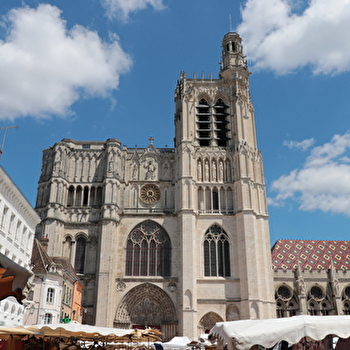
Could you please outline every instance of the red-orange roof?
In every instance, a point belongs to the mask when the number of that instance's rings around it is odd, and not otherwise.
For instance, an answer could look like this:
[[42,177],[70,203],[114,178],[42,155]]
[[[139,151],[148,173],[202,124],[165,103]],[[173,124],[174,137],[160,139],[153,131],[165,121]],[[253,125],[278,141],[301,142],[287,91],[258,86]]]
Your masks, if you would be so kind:
[[346,270],[350,269],[350,241],[338,241],[316,240],[277,240],[271,250],[273,269],[290,269],[295,270],[299,262],[301,270],[330,270],[332,262],[335,269],[338,270]]

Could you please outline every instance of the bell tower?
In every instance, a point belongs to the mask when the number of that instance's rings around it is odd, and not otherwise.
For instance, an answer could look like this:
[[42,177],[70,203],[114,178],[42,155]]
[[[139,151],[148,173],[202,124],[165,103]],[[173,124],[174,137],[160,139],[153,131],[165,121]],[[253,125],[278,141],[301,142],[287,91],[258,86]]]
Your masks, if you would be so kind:
[[231,69],[235,69],[239,66],[245,67],[246,65],[243,54],[242,40],[238,34],[234,32],[230,32],[224,36],[222,43],[222,58],[221,73],[226,72]]
[[[177,162],[176,187],[176,209],[179,220],[179,226],[182,258],[182,270],[180,274],[182,307],[182,328],[188,330],[195,327],[197,320],[202,318],[208,304],[216,305],[212,307],[222,320],[268,318],[275,316],[268,219],[262,157],[257,147],[254,111],[249,89],[249,72],[243,51],[242,40],[236,32],[230,32],[222,39],[222,60],[218,79],[199,77],[187,78],[186,73],[181,73],[175,92],[175,153]],[[194,328],[191,333],[196,335]]]

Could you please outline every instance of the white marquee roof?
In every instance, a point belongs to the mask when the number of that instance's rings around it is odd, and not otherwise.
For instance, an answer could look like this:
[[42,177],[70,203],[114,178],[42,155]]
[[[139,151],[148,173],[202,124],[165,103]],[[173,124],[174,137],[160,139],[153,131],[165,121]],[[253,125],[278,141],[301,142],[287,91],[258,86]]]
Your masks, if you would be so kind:
[[261,345],[267,348],[271,348],[278,342],[283,340],[288,342],[291,345],[296,343],[304,337],[308,337],[314,340],[321,340],[331,334],[342,338],[346,338],[350,337],[350,316],[308,316],[303,315],[286,318],[260,320],[247,320],[227,322],[219,322],[210,330],[210,335],[219,339],[228,345],[229,349],[246,350],[250,349],[254,345]]
[[145,330],[123,329],[100,327],[80,324],[75,322],[71,322],[66,324],[62,323],[56,324],[47,324],[12,327],[13,328],[5,327],[0,327],[0,339],[5,339],[7,335],[17,335],[34,334],[52,337],[73,337],[81,339],[98,339],[103,338],[104,340],[113,341],[124,342],[141,341],[156,338],[157,341],[160,333],[156,330]]

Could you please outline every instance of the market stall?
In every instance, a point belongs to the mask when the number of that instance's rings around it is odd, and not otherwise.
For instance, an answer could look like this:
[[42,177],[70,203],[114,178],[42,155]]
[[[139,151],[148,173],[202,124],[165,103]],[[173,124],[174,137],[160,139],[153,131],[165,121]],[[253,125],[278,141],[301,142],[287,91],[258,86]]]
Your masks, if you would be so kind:
[[[327,336],[335,336],[344,339],[350,338],[350,316],[310,316],[303,315],[286,318],[260,320],[247,320],[227,322],[219,322],[211,329],[209,337],[218,339],[222,344],[227,346],[230,350],[248,350],[257,345],[263,346],[265,348],[272,348],[278,343],[284,341],[290,346],[294,344],[301,344],[310,340],[317,341],[321,341],[327,338]],[[339,344],[346,343],[343,339]],[[299,349],[304,348],[299,345]],[[350,349],[350,347],[345,347],[346,349]],[[320,347],[324,346],[320,343]]]
[[60,324],[33,325],[29,326],[22,326],[10,328],[6,327],[0,327],[0,349],[12,350],[13,349],[20,350],[39,349],[71,349],[77,349],[87,347],[91,348],[104,346],[110,349],[147,349],[146,345],[160,340],[161,333],[157,330],[149,329],[144,330],[122,329],[102,327],[98,327],[76,323]]
[[190,349],[190,346],[187,345],[192,341],[187,337],[185,336],[179,337],[181,336],[177,336],[173,338],[168,342],[162,343],[163,348],[166,349]]

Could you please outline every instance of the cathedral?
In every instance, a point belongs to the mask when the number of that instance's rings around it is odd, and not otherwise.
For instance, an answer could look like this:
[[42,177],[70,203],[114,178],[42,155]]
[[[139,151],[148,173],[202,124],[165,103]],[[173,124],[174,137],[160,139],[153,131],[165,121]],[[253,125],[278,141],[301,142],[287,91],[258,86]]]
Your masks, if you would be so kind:
[[122,328],[156,327],[162,331],[165,341],[178,334],[194,338],[210,329],[216,322],[225,320],[270,318],[276,315],[265,187],[261,154],[257,147],[254,112],[249,90],[249,71],[243,53],[242,40],[236,32],[230,32],[223,37],[221,68],[217,79],[189,78],[182,72],[175,90],[175,148],[157,148],[152,137],[147,148],[127,148],[114,138],[99,142],[64,139],[44,151],[36,207],[42,221],[37,228],[36,237],[46,241],[48,255],[69,258],[84,285],[83,301],[85,322],[102,326]]
[[36,230],[36,237],[44,243],[50,256],[69,259],[83,284],[83,322],[107,327],[128,328],[160,328],[165,341],[179,334],[194,339],[211,329],[216,322],[244,319],[257,319],[292,316],[298,314],[350,314],[350,241],[317,241],[281,240],[276,242],[271,251],[262,157],[257,145],[254,112],[249,90],[249,73],[240,36],[232,31],[223,37],[221,66],[218,78],[189,78],[182,72],[175,90],[175,148],[157,148],[152,137],[147,148],[128,148],[115,138],[102,141],[80,141],[64,139],[44,151],[36,205],[41,221]]

